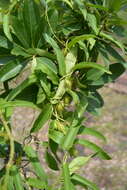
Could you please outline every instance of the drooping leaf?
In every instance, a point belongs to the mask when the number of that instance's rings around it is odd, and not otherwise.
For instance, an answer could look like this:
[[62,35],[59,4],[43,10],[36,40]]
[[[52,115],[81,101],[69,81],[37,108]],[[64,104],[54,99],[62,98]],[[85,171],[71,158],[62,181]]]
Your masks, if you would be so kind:
[[102,141],[106,142],[106,139],[103,134],[93,128],[88,128],[84,126],[80,127],[78,134],[81,135],[86,135],[84,134],[89,135],[91,135],[97,137],[99,139],[104,140]]
[[105,160],[110,160],[111,158],[105,151],[95,144],[87,140],[83,139],[77,139],[76,142],[76,144],[79,144],[91,149],[97,153],[99,153],[97,155],[101,158]]
[[93,190],[99,190],[99,188],[92,182],[81,176],[77,174],[73,174],[75,175],[72,175],[71,179],[74,184],[79,185],[80,185],[86,188],[87,187],[92,189]]
[[70,42],[69,42],[67,46],[69,47],[67,48],[70,48],[80,41],[82,41],[87,40],[92,38],[96,38],[96,36],[91,34],[84,34],[86,35],[77,36],[72,38]]
[[105,66],[92,62],[83,62],[76,64],[73,69],[74,71],[77,70],[88,68],[95,68],[104,72],[111,74],[111,73]]
[[53,109],[51,104],[48,104],[44,106],[42,112],[40,113],[38,117],[35,121],[31,130],[31,133],[39,131],[44,125],[51,117]]
[[38,176],[43,182],[44,180],[45,188],[47,184],[47,176],[42,166],[42,165],[39,160],[37,154],[34,149],[30,146],[26,146],[25,145],[24,150],[26,154],[29,159],[30,162],[37,176]]

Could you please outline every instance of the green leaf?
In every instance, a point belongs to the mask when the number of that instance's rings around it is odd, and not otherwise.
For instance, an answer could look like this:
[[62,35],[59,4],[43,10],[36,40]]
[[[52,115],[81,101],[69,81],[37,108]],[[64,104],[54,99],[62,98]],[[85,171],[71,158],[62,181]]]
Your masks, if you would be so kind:
[[26,52],[31,55],[38,55],[42,57],[45,57],[54,61],[55,59],[56,61],[56,56],[53,54],[43,49],[35,48],[29,48],[31,49],[27,49]]
[[25,62],[21,62],[17,59],[14,60],[10,62],[9,62],[3,66],[0,70],[0,82],[3,82],[14,77],[19,73],[20,73],[23,68],[24,68],[25,64]]
[[95,68],[102,71],[107,73],[110,74],[112,73],[106,68],[106,67],[96,63],[92,62],[83,62],[76,64],[73,69],[73,71],[87,68]]
[[54,63],[49,59],[45,57],[39,57],[41,58],[36,58],[37,66],[36,65],[36,70],[40,70],[44,73],[48,75],[48,76],[54,84],[58,84],[58,81],[59,79],[57,75],[57,69]]
[[87,111],[95,115],[98,115],[100,113],[98,112],[101,107],[102,109],[102,107],[104,104],[103,98],[101,96],[97,91],[92,91],[94,92],[90,92],[87,99],[88,101]]
[[51,91],[51,86],[49,82],[45,76],[41,73],[43,75],[39,76],[40,83],[45,92],[48,97],[50,97],[51,93],[50,89]]
[[91,156],[86,157],[82,156],[79,156],[75,158],[70,162],[69,167],[70,175],[71,175],[76,171],[78,170],[85,165],[86,165],[89,160],[90,160]]
[[123,63],[113,63],[115,64],[111,64],[109,67],[109,71],[110,70],[112,74],[110,75],[105,73],[105,74],[100,77],[101,78],[97,80],[90,83],[90,85],[96,85],[94,86],[99,85],[103,85],[107,83],[115,81],[118,77],[119,77],[125,72],[125,68]]
[[17,167],[15,166],[13,166],[11,170],[12,175],[11,173],[12,177],[13,175],[13,182],[16,189],[20,190],[24,190],[23,183],[20,173]]
[[30,146],[26,146],[25,145],[24,150],[27,155],[27,157],[28,157],[31,164],[34,170],[34,171],[39,178],[40,180],[41,178],[42,182],[43,180],[46,188],[48,182],[47,181],[47,176],[43,168],[42,169],[42,165],[39,160],[37,154],[34,149]]
[[8,39],[1,35],[0,36],[0,47],[7,48],[5,49],[9,49],[13,46],[12,45],[9,41]]
[[51,139],[58,144],[61,144],[61,142],[64,136],[63,133],[59,132],[60,131],[52,130],[50,128],[49,133],[49,138]]
[[104,73],[104,71],[96,69],[91,69],[86,73],[86,77],[88,81],[89,80],[95,81],[99,79]]
[[70,127],[67,132],[67,133],[64,138],[63,138],[61,142],[61,146],[64,150],[68,150],[73,146],[74,142],[75,139],[78,133],[80,126],[81,125],[77,125],[75,126],[70,126]]
[[88,13],[87,16],[88,25],[90,26],[96,35],[98,35],[99,31],[99,28],[97,26],[97,20],[95,15],[90,13]]
[[25,49],[18,45],[15,45],[11,52],[12,55],[21,56],[22,56],[26,58],[32,56],[29,54],[25,52],[27,51],[23,50]]
[[[36,0],[25,0],[23,8],[23,14],[24,28],[26,28],[28,37],[30,38],[31,43],[31,47],[34,47],[35,45],[36,40],[35,36],[36,38],[36,34],[39,24],[40,26],[41,18],[40,9],[38,4],[34,1]],[[38,34],[39,36],[39,33]]]
[[102,141],[106,142],[106,139],[103,134],[96,130],[92,128],[88,128],[84,126],[80,127],[78,134],[81,135],[87,134],[85,135],[91,135],[97,137],[99,139],[104,140]]
[[62,171],[64,182],[64,189],[67,190],[73,190],[71,185],[70,174],[68,163],[63,163],[62,167]]
[[65,59],[63,54],[61,50],[55,41],[56,40],[54,40],[49,36],[46,34],[44,34],[45,40],[51,45],[54,50],[57,57],[57,59],[59,67],[59,73],[62,77],[63,76],[66,74],[66,68]]
[[106,45],[105,50],[113,57],[118,61],[122,62],[126,62],[125,61],[124,57],[121,56],[118,52],[119,51],[117,51],[112,47],[108,45]]
[[35,83],[37,79],[36,79],[35,75],[31,75],[28,79],[25,80],[19,85],[10,92],[7,97],[6,100],[12,100],[18,95],[26,88],[31,85]]
[[42,180],[35,178],[28,178],[27,181],[28,184],[32,187],[39,189],[45,189],[45,184]]
[[13,41],[12,38],[10,31],[10,14],[7,14],[3,16],[3,29],[6,36],[10,41]]
[[76,92],[73,91],[69,89],[67,89],[67,93],[71,96],[72,96],[73,102],[76,104],[74,105],[78,105],[80,102],[79,98]]
[[69,52],[66,56],[65,60],[66,68],[66,72],[67,74],[71,72],[72,70],[72,69],[76,63],[77,59],[77,48],[75,47],[73,48],[71,48]]
[[111,158],[105,151],[95,144],[87,140],[83,139],[78,139],[74,142],[77,144],[79,144],[91,149],[97,153],[99,153],[97,155],[101,158],[105,160],[110,160]]
[[110,35],[107,34],[103,32],[99,32],[101,33],[99,35],[107,40],[108,40],[115,44],[116,45],[124,52],[124,47],[122,43],[115,39]]
[[0,99],[0,108],[16,107],[30,107],[35,109],[39,109],[38,108],[34,103],[27,101],[18,100],[14,101],[10,101],[6,102],[6,101]]
[[58,164],[57,163],[55,159],[49,151],[47,150],[45,154],[45,158],[47,163],[50,169],[51,168],[53,170],[59,170]]
[[108,11],[114,12],[118,12],[120,9],[122,1],[120,0],[105,0],[104,2],[104,6],[110,10]]
[[77,43],[81,41],[88,40],[92,38],[96,38],[96,36],[91,34],[85,34],[83,35],[82,35],[71,38],[71,41],[67,44],[68,48],[70,48],[76,44]]
[[23,47],[28,48],[29,48],[29,38],[27,34],[26,28],[24,26],[23,22],[16,17],[14,16],[12,16],[12,25],[14,32],[16,36],[19,40],[21,43]]
[[72,175],[71,179],[74,184],[77,184],[82,186],[86,188],[87,187],[92,189],[93,190],[99,190],[99,189],[95,184],[83,177],[77,174],[73,174],[75,175]]
[[53,110],[52,105],[50,104],[48,104],[44,106],[41,113],[40,113],[38,117],[35,121],[31,130],[31,133],[39,131],[44,125],[51,117]]

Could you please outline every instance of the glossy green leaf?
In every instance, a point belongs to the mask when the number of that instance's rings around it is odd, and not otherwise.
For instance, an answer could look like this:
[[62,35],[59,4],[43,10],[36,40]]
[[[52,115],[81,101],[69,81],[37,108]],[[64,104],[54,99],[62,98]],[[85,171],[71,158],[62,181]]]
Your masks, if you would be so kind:
[[21,62],[17,59],[16,61],[16,59],[14,60],[10,62],[9,62],[3,66],[0,70],[0,82],[3,82],[14,77],[19,73],[20,73],[23,68],[24,68],[25,64],[25,62]]
[[37,63],[36,70],[40,70],[44,73],[48,75],[48,76],[54,84],[58,84],[58,79],[59,79],[57,75],[57,69],[54,63],[49,59],[45,57],[39,57],[41,58],[36,58]]
[[76,142],[76,144],[79,144],[91,149],[97,153],[99,153],[97,155],[101,158],[105,160],[110,160],[111,158],[105,151],[95,144],[87,140],[83,139],[77,139]]
[[112,73],[104,66],[93,62],[82,62],[77,64],[76,64],[74,68],[73,69],[74,71],[77,70],[88,68],[95,68],[102,71],[107,73],[110,74]]
[[65,59],[63,53],[55,41],[56,40],[54,40],[49,36],[46,34],[44,36],[46,41],[51,45],[54,50],[57,57],[57,59],[59,67],[59,73],[62,77],[63,76],[66,74],[66,70]]
[[47,176],[42,166],[42,165],[39,160],[36,152],[31,146],[26,146],[25,145],[24,150],[27,156],[28,157],[31,164],[34,170],[34,171],[36,174],[42,181],[43,182],[44,182],[46,186],[47,184]]
[[88,128],[84,126],[82,126],[79,131],[78,134],[81,135],[91,135],[97,137],[99,139],[104,140],[102,141],[106,142],[106,139],[103,134],[96,130],[92,128]]
[[49,120],[51,117],[53,110],[52,105],[50,104],[48,104],[44,106],[41,113],[39,115],[35,121],[31,130],[31,133],[39,131],[44,125],[48,120],[49,122]]
[[71,179],[74,184],[76,184],[80,185],[84,187],[87,187],[93,190],[99,190],[99,188],[92,182],[81,176],[77,174],[73,174],[75,175],[72,175]]
[[82,156],[79,156],[75,158],[70,162],[69,166],[69,170],[71,175],[74,173],[76,173],[74,172],[78,170],[82,167],[85,166],[90,159],[91,157],[90,156],[86,157]]
[[88,40],[88,39],[92,38],[96,38],[96,36],[91,34],[84,34],[86,35],[77,36],[72,38],[70,42],[69,42],[67,46],[69,47],[67,48],[70,48],[80,41]]
[[35,83],[37,79],[36,78],[34,75],[31,75],[30,77],[25,80],[15,88],[9,93],[6,99],[8,100],[12,100],[18,95],[26,88],[31,85]]
[[45,158],[47,163],[50,169],[51,168],[53,170],[59,170],[58,164],[57,163],[55,159],[51,153],[47,150],[45,154]]
[[28,184],[32,187],[39,189],[45,189],[45,184],[42,180],[35,178],[28,178],[27,181]]

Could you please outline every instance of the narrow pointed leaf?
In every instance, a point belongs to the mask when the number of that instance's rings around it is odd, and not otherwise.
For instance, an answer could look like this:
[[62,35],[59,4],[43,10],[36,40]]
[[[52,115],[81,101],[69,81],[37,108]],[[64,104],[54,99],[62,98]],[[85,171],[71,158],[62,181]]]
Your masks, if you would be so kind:
[[104,140],[102,141],[106,142],[106,139],[103,134],[96,130],[92,128],[88,128],[84,126],[82,126],[79,131],[78,134],[81,135],[86,134],[87,135],[91,135],[97,137],[99,139]]
[[42,164],[40,162],[38,158],[38,156],[34,149],[30,146],[26,146],[25,145],[24,150],[27,156],[28,157],[31,164],[37,176],[43,181],[44,181],[45,185],[47,185],[47,176],[43,168],[42,169]]
[[40,113],[38,117],[35,121],[31,130],[31,133],[39,131],[44,125],[51,117],[53,110],[52,105],[50,104],[46,104],[48,105],[44,106],[42,112]]
[[84,187],[87,187],[93,190],[99,190],[99,188],[92,182],[81,176],[77,174],[73,174],[75,175],[72,175],[71,179],[74,184],[76,184],[80,185]]
[[111,158],[105,151],[95,144],[87,140],[83,139],[77,139],[76,142],[76,144],[79,144],[91,149],[96,152],[97,152],[99,157],[105,160],[110,160]]
[[51,45],[54,50],[57,57],[57,59],[59,67],[59,73],[62,77],[63,76],[66,74],[66,70],[65,59],[63,54],[61,50],[55,41],[56,40],[54,40],[49,36],[46,34],[44,36],[46,41]]
[[73,71],[87,68],[95,68],[99,70],[103,71],[109,74],[111,74],[111,73],[106,67],[96,63],[92,62],[82,62],[80,63],[75,65],[73,69]]
[[23,62],[18,61],[20,60],[15,60],[10,62],[9,62],[2,67],[0,71],[0,82],[3,82],[14,77],[19,73],[20,73],[20,72],[24,67],[25,66]]

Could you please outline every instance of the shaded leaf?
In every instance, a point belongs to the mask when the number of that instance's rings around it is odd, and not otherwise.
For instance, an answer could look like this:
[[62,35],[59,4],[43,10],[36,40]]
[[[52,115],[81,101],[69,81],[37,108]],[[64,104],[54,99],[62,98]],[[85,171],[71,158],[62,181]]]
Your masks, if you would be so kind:
[[51,117],[53,110],[52,105],[50,104],[48,104],[44,106],[42,111],[39,115],[35,121],[31,130],[31,133],[39,131],[44,125]]

